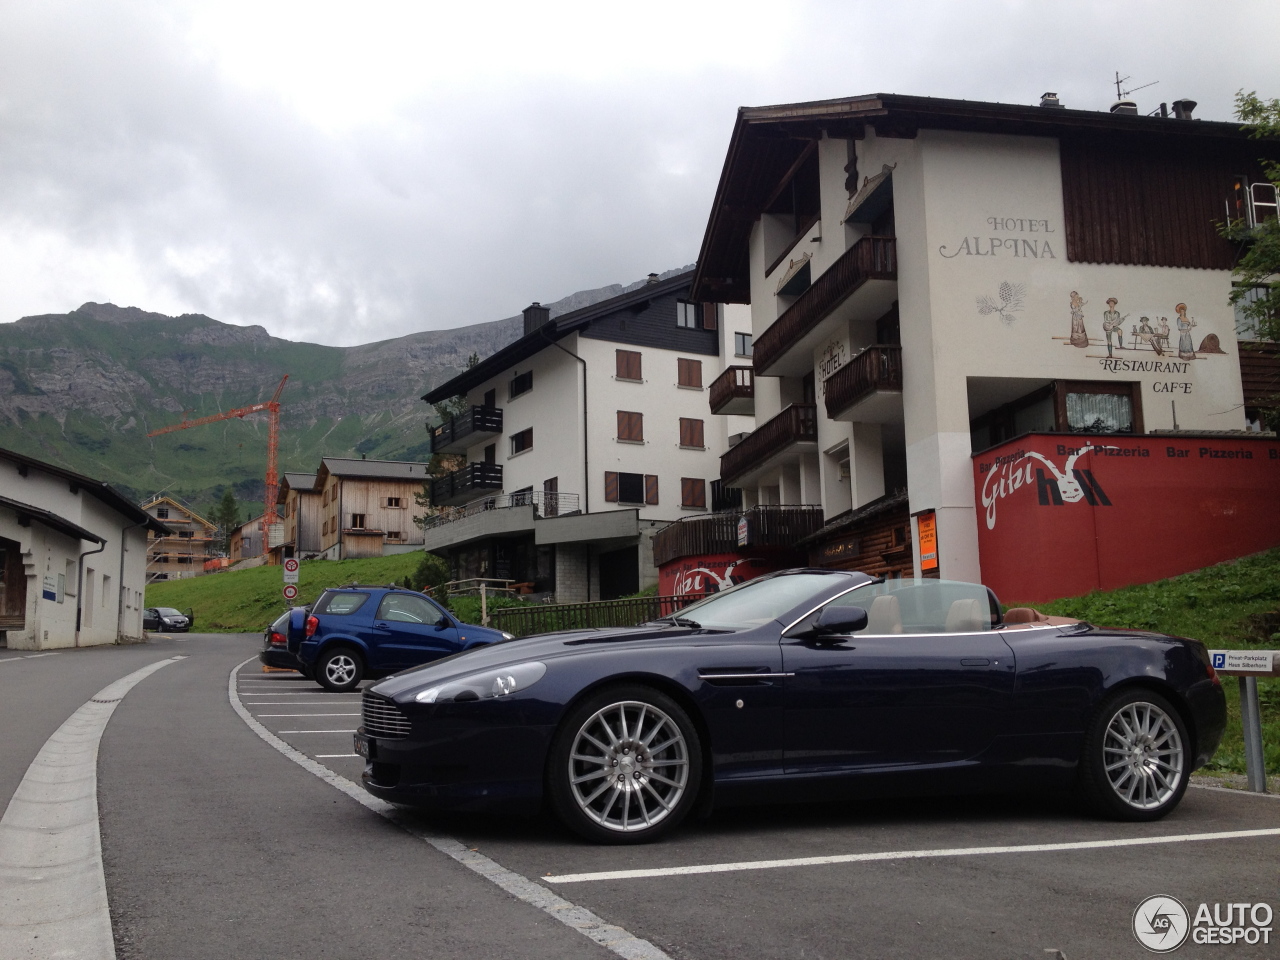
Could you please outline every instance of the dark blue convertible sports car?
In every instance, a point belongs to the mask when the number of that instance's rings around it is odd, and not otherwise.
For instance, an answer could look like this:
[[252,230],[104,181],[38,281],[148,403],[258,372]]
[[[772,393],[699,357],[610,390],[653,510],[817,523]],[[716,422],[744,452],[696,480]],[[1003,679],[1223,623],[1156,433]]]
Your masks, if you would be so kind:
[[631,628],[549,634],[482,647],[388,678],[365,692],[356,748],[366,759],[364,787],[387,801],[438,809],[535,809],[544,799],[568,826],[591,841],[622,843],[655,840],[692,812],[732,804],[861,796],[1049,788],[1076,790],[1097,813],[1126,820],[1155,820],[1178,805],[1192,771],[1210,759],[1224,731],[1226,702],[1205,648],[1197,641],[1046,617],[1026,607],[1002,612],[994,595],[981,585],[935,580],[880,580],[855,572],[802,569],[764,576],[687,607],[677,615]]

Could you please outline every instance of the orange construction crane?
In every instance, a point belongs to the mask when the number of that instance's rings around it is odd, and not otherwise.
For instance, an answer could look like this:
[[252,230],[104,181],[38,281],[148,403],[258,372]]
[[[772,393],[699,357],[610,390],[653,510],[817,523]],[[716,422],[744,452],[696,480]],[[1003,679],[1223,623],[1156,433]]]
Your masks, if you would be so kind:
[[269,413],[269,428],[265,502],[262,520],[262,539],[264,556],[268,549],[269,529],[272,524],[281,522],[275,506],[279,489],[278,464],[278,449],[280,398],[288,377],[287,373],[282,378],[270,400],[191,420],[184,419],[181,423],[159,429],[146,435],[153,437],[210,423],[236,418],[241,418],[254,413],[265,412]]

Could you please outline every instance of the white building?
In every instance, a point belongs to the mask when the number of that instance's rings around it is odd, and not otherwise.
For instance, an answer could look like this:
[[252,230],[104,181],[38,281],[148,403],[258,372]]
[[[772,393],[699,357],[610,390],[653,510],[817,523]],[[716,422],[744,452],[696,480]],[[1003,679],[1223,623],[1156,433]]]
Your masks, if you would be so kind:
[[166,536],[168,528],[105,483],[10,451],[0,449],[0,636],[8,648],[34,650],[113,643],[142,636],[142,612],[147,571],[147,531]]
[[[936,523],[936,565],[926,556],[924,573],[979,580],[979,490],[975,488],[973,454],[1030,432],[1126,435],[1244,431],[1246,407],[1231,293],[1235,248],[1216,234],[1224,215],[1275,216],[1275,192],[1263,178],[1256,158],[1277,155],[1277,144],[1248,139],[1238,124],[1191,120],[1192,101],[1178,101],[1171,116],[1141,116],[1127,103],[1110,113],[1065,109],[1048,93],[1038,107],[885,95],[740,109],[707,228],[690,297],[750,304],[757,430],[723,457],[722,480],[742,489],[745,504],[821,504],[828,528],[809,544],[816,560],[896,575],[922,572],[918,516]],[[874,542],[859,525],[863,517],[877,525]],[[908,552],[893,540],[909,524]]]
[[452,560],[456,577],[487,576],[531,584],[537,592],[554,592],[560,602],[621,597],[656,582],[650,543],[654,531],[672,520],[720,506],[719,461],[732,435],[752,429],[751,417],[711,417],[708,388],[739,353],[749,353],[749,312],[689,297],[691,272],[661,280],[655,277],[638,289],[554,319],[537,303],[525,309],[525,336],[423,397],[432,404],[465,395],[470,410],[433,430],[433,452],[461,455],[466,465],[432,483],[433,504],[447,508],[427,522],[426,548]]

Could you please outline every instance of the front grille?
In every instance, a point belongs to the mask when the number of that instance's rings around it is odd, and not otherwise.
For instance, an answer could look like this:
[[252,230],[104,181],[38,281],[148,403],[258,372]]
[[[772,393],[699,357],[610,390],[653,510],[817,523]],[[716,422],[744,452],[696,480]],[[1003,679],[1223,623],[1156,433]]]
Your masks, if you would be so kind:
[[366,734],[372,737],[388,739],[403,739],[409,736],[411,729],[411,723],[394,703],[388,699],[365,692],[362,701],[362,721]]

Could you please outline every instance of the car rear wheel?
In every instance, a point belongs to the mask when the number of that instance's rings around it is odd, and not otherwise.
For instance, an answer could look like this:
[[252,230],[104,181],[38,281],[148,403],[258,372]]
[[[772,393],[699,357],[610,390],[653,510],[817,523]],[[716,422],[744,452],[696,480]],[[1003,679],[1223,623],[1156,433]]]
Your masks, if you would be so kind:
[[323,687],[332,692],[346,692],[355,688],[364,677],[364,664],[359,654],[347,647],[340,647],[326,652],[322,655],[315,668],[315,680]]
[[1147,689],[1129,689],[1106,700],[1087,731],[1080,773],[1083,798],[1096,812],[1115,819],[1145,821],[1160,819],[1176,807],[1184,794],[1190,775],[1190,740],[1180,715],[1164,696]]
[[565,718],[554,741],[548,763],[548,791],[553,808],[565,825],[587,839],[602,843],[623,844],[653,841],[677,826],[694,806],[701,777],[701,744],[696,727],[682,707],[663,693],[645,686],[620,686],[607,689],[585,700]]

